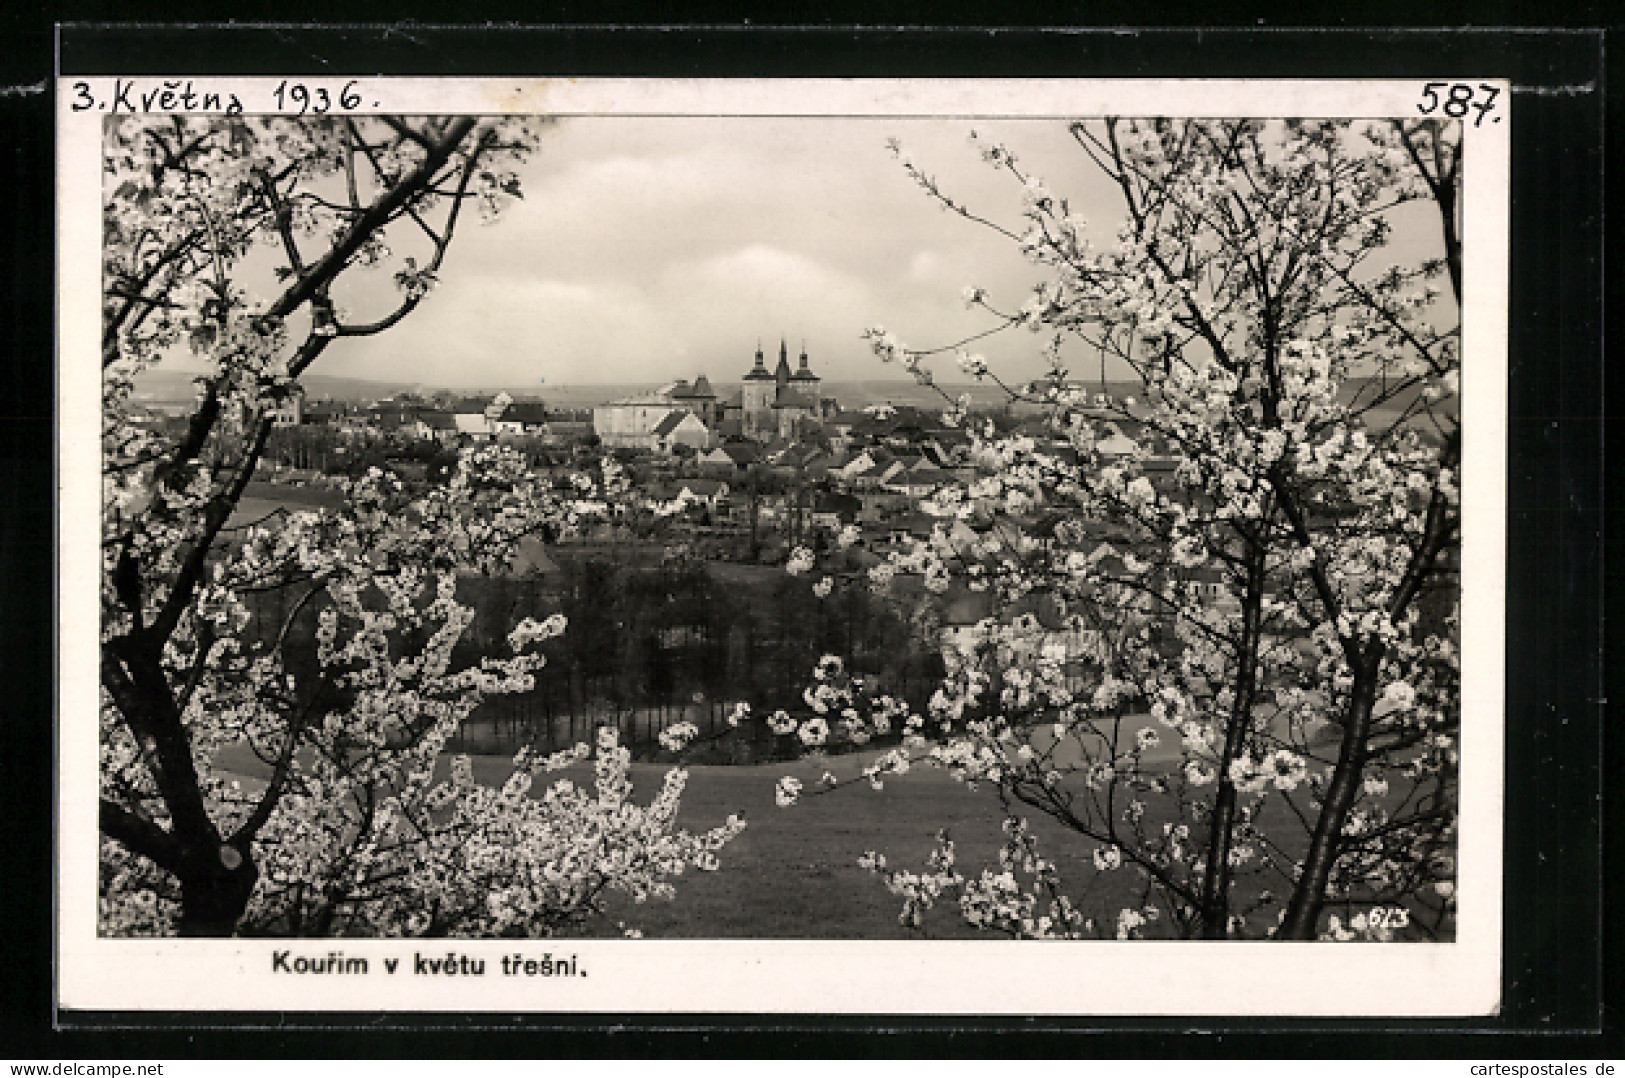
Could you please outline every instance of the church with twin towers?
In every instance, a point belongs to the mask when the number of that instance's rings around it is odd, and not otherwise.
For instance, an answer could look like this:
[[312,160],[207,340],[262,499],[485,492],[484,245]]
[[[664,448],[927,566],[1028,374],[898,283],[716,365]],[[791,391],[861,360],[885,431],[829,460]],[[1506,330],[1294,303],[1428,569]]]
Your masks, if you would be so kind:
[[820,397],[820,377],[811,371],[804,343],[799,356],[799,365],[793,372],[790,367],[785,339],[781,338],[777,367],[771,372],[766,368],[762,348],[758,343],[752,368],[743,376],[739,400],[741,433],[752,440],[770,441],[776,438],[791,440],[802,434],[810,423],[820,422],[834,414],[836,402]]
[[777,365],[769,370],[759,341],[752,366],[743,374],[739,391],[719,397],[704,372],[691,381],[682,380],[665,385],[651,393],[609,402],[594,409],[594,429],[606,446],[670,451],[678,441],[700,449],[713,448],[727,439],[741,437],[755,442],[794,441],[818,432],[822,423],[840,413],[836,399],[820,395],[820,377],[812,371],[804,343],[796,367],[791,367],[786,339],[781,338]]

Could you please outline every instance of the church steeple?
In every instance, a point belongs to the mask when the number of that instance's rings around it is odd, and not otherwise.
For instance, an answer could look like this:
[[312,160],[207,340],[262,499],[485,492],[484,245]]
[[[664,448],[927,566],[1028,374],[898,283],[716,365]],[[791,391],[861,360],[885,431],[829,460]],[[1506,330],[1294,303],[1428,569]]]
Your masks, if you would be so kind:
[[816,382],[820,380],[818,376],[811,371],[804,341],[803,341],[799,359],[799,366],[793,377],[796,382]]
[[791,377],[791,373],[788,362],[787,345],[785,341],[781,336],[781,344],[778,364],[774,373],[775,381],[781,386],[787,384]]
[[747,380],[762,380],[771,379],[772,375],[765,369],[764,356],[759,339],[755,354],[754,367],[743,377]]

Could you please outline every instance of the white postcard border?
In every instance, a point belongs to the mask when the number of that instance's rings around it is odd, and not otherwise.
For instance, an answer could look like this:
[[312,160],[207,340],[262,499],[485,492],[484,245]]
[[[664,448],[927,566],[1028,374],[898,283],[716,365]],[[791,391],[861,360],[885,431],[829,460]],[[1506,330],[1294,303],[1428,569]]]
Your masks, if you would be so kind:
[[[817,1013],[1135,1015],[1457,1016],[1491,1013],[1498,1004],[1501,976],[1507,321],[1511,96],[1502,80],[1498,122],[1465,124],[1462,213],[1464,250],[1463,367],[1462,708],[1458,939],[1452,943],[1375,945],[1131,942],[655,940],[456,941],[435,951],[426,941],[115,940],[96,937],[98,619],[100,161],[102,108],[75,110],[80,82],[103,104],[117,92],[116,80],[67,78],[58,85],[58,468],[57,979],[59,1007],[72,1010]],[[555,114],[1085,117],[1099,115],[1375,117],[1414,115],[1423,80],[1335,81],[1195,80],[772,80],[363,78],[354,81],[358,113],[547,112]],[[249,112],[272,112],[278,78],[171,79],[236,100]],[[366,975],[287,975],[273,971],[277,952],[320,958],[334,951],[369,960]],[[501,955],[576,957],[584,978],[502,976]],[[411,974],[415,955],[442,959],[449,952],[488,960],[485,977]],[[351,79],[297,79],[337,91]],[[162,90],[166,80],[142,76],[140,88]],[[385,958],[400,958],[401,972],[384,974]]]

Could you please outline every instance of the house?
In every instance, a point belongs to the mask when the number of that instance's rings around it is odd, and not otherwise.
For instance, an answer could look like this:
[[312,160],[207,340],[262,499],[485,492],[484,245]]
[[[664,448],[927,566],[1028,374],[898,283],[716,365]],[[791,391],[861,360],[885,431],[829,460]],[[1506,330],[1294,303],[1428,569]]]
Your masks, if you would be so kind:
[[498,433],[534,435],[544,432],[548,425],[549,417],[546,405],[540,401],[512,401],[497,418]]
[[727,483],[714,479],[694,478],[680,481],[681,490],[680,494],[685,495],[690,499],[703,503],[709,508],[716,508],[727,496],[729,488]]
[[886,488],[912,498],[919,498],[930,494],[952,479],[952,474],[922,458],[910,465],[904,466],[902,461],[895,462],[883,479]]
[[832,471],[832,476],[858,489],[874,489],[880,487],[885,469],[895,461],[891,456],[878,449],[865,449],[839,468]]
[[482,412],[473,413],[460,410],[452,415],[455,430],[460,435],[467,436],[478,441],[490,440],[496,433],[495,428],[490,419]]
[[652,498],[665,503],[680,501],[690,506],[703,506],[709,510],[715,510],[727,503],[729,488],[726,483],[715,479],[689,478],[652,484],[646,490]]
[[1108,422],[1105,426],[1109,433],[1105,438],[1097,440],[1094,447],[1097,453],[1104,457],[1121,458],[1132,456],[1139,451],[1139,445],[1125,434],[1115,422]]
[[718,445],[700,458],[700,463],[718,475],[730,475],[748,470],[760,461],[765,461],[768,457],[759,445],[749,442],[733,441]]
[[736,468],[745,469],[757,461],[760,455],[759,447],[753,443],[747,442],[730,442],[719,447],[734,461]]
[[822,527],[833,529],[846,524],[854,523],[863,507],[862,501],[856,496],[843,491],[821,491],[815,500],[811,517],[814,523]]
[[304,425],[338,426],[351,410],[349,405],[341,401],[322,400],[309,402],[304,405],[301,421]]
[[[1105,637],[1097,630],[1087,627],[1079,617],[1068,615],[1055,596],[1037,591],[1000,606],[991,590],[975,592],[956,581],[944,598],[940,639],[945,661],[952,667],[964,656],[974,654],[990,644],[994,627],[1004,627],[998,635],[1001,645],[1024,657],[1048,656],[1061,664],[1068,686],[1075,689],[1085,682],[1085,663],[1103,663],[1109,659]],[[1020,631],[1009,631],[1019,625]]]
[[1241,603],[1229,587],[1222,573],[1215,568],[1204,566],[1187,571],[1184,578],[1188,586],[1194,588],[1196,596],[1201,602],[1223,615],[1234,616],[1241,612]]
[[692,383],[682,380],[667,384],[649,392],[621,398],[596,407],[592,411],[594,431],[608,448],[656,449],[658,440],[653,431],[673,412],[692,414],[707,431],[706,446],[710,444],[712,430],[723,423],[727,406],[714,391],[705,375],[701,373]]
[[649,395],[624,398],[596,407],[593,413],[593,430],[607,448],[652,448],[654,429],[674,410],[668,400],[657,395]]
[[277,427],[294,427],[302,424],[305,405],[302,393],[295,391],[273,404],[267,406],[266,413],[271,416],[273,425]]
[[713,390],[706,375],[702,372],[691,382],[680,380],[663,387],[657,391],[675,406],[691,412],[709,428],[714,428],[723,421],[726,405]]
[[732,456],[728,454],[723,447],[719,446],[707,452],[703,453],[696,460],[701,469],[710,474],[719,475],[734,475],[738,470],[738,466]]
[[878,480],[878,485],[896,493],[905,493],[899,486],[908,474],[913,464],[917,462],[919,458],[910,458],[894,457],[879,471]]
[[420,439],[437,441],[443,444],[453,444],[459,439],[457,425],[452,415],[435,409],[424,409],[419,411],[411,424],[402,426],[402,430],[408,430]]
[[678,445],[684,445],[701,452],[708,447],[711,437],[710,432],[702,421],[692,412],[674,410],[666,414],[652,430],[650,436],[653,448],[662,453],[672,453]]
[[527,535],[520,539],[516,548],[513,562],[508,566],[508,572],[514,575],[534,575],[555,579],[561,571],[547,550],[547,544],[537,535]]
[[885,524],[887,540],[894,545],[907,546],[910,542],[929,540],[935,531],[937,523],[936,519],[916,511],[900,514]]
[[406,400],[385,400],[376,403],[358,416],[348,417],[344,422],[351,424],[358,420],[369,430],[419,439],[434,439],[445,443],[456,442],[456,426],[450,413],[421,402]]
[[827,455],[821,447],[804,443],[793,443],[783,447],[774,456],[773,464],[775,468],[804,475],[810,466],[820,458]]
[[589,418],[585,420],[549,419],[537,434],[538,439],[545,445],[562,446],[576,443],[595,434],[593,424]]
[[804,467],[804,475],[810,481],[824,485],[846,462],[846,455],[839,453],[821,452],[807,461]]
[[[488,441],[496,435],[499,429],[496,418],[502,410],[493,406],[499,402],[483,397],[468,397],[450,401],[443,410],[452,417],[454,428],[458,435],[477,441]],[[507,401],[500,401],[503,410],[507,407]]]

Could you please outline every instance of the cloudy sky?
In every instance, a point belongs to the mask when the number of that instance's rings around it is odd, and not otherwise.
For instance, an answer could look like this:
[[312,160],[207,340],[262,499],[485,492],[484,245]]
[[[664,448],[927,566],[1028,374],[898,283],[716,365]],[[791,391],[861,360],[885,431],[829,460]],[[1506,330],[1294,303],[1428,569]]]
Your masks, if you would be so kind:
[[[1033,168],[1049,163],[1109,211],[1109,196],[1079,164],[1064,125],[1054,121],[989,124],[931,120],[610,117],[565,119],[545,132],[540,150],[521,171],[524,195],[495,225],[462,224],[433,296],[396,330],[374,339],[346,341],[322,360],[324,373],[459,385],[541,385],[659,381],[704,372],[717,381],[736,381],[748,368],[759,337],[770,355],[785,336],[794,355],[804,339],[816,371],[831,380],[890,378],[858,338],[864,328],[879,322],[918,346],[942,343],[987,325],[964,309],[960,289],[973,282],[1018,300],[1038,277],[1002,237],[938,210],[885,147],[892,136],[955,193],[1007,223],[1017,218],[1019,187],[983,164],[966,137],[971,128],[1005,138]],[[1035,350],[1031,336],[985,350],[1014,360]],[[359,318],[367,305],[365,288],[348,303]]]
[[[872,380],[902,376],[879,363],[858,338],[864,327],[882,323],[913,347],[939,346],[988,326],[988,314],[965,311],[960,292],[968,284],[982,285],[1004,310],[1017,306],[1038,277],[1007,239],[941,209],[913,183],[885,145],[892,137],[950,193],[982,214],[1010,227],[1019,222],[1020,190],[1013,178],[982,163],[969,132],[1002,142],[1087,218],[1095,238],[1108,243],[1119,222],[1116,193],[1074,146],[1063,121],[1048,120],[585,117],[564,119],[545,132],[539,152],[522,169],[525,197],[492,226],[466,218],[443,267],[441,287],[401,326],[376,338],[341,341],[322,361],[322,373],[449,386],[503,386],[519,390],[568,384],[653,383],[704,372],[714,381],[734,382],[747,370],[759,338],[772,361],[782,334],[795,355],[804,339],[815,371],[830,380]],[[1039,373],[1038,337],[1014,332],[976,346],[1015,378]],[[358,320],[390,299],[387,279],[376,277],[342,302]],[[1093,374],[1096,360],[1079,352],[1076,370]],[[950,357],[937,370],[958,377]]]

